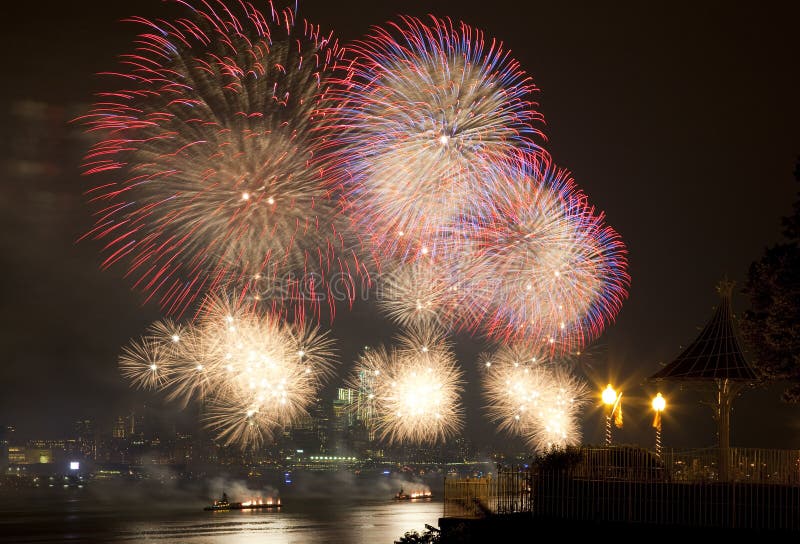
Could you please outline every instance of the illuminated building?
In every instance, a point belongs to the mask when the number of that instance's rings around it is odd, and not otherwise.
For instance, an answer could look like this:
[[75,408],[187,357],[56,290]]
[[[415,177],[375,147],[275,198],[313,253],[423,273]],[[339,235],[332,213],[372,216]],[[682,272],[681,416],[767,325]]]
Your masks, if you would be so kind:
[[81,419],[76,421],[74,426],[75,436],[78,443],[78,453],[82,455],[86,458],[93,459],[96,457],[96,441],[94,425],[91,419]]
[[368,434],[368,441],[375,441],[375,422],[374,397],[374,386],[375,376],[366,370],[361,370],[358,374],[358,388],[356,400],[356,417],[358,421],[362,423]]
[[330,433],[329,425],[330,419],[326,404],[323,399],[317,398],[309,410],[308,416],[302,418],[288,431],[287,436],[290,443],[290,450],[296,450],[298,449],[308,453],[313,452],[322,454],[327,452]]
[[5,471],[9,463],[9,445],[11,436],[14,431],[14,427],[8,426],[0,426],[0,472]]
[[27,464],[26,448],[19,446],[9,446],[7,458],[10,465],[16,465]]
[[125,439],[128,434],[127,430],[129,425],[126,417],[122,416],[118,416],[115,421],[112,430],[112,437],[116,439]]
[[337,397],[333,402],[333,429],[339,433],[343,433],[352,427],[356,414],[354,409],[356,393],[353,389],[345,388],[337,388]]

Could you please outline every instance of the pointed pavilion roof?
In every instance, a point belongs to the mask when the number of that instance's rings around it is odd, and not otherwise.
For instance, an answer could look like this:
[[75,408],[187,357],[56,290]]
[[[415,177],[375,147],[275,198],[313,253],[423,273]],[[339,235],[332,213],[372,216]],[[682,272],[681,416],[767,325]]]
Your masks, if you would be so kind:
[[675,380],[698,381],[726,379],[736,381],[753,381],[757,379],[757,375],[744,357],[739,340],[731,306],[731,296],[734,283],[724,279],[717,287],[721,300],[711,318],[697,337],[676,359],[649,378],[651,380]]

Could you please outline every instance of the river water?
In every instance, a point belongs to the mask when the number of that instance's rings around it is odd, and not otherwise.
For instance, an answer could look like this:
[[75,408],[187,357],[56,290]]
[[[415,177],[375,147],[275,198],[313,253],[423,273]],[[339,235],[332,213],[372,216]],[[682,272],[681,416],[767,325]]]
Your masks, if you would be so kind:
[[331,544],[390,544],[412,530],[422,531],[427,523],[435,526],[443,511],[440,499],[421,502],[393,501],[390,494],[379,497],[348,494],[304,497],[300,495],[283,498],[283,508],[273,511],[247,511],[203,512],[203,502],[193,498],[154,494],[131,494],[124,489],[116,500],[113,493],[98,493],[96,489],[30,489],[12,493],[5,491],[0,496],[0,542],[27,543],[99,543],[112,542],[178,544],[322,543]]

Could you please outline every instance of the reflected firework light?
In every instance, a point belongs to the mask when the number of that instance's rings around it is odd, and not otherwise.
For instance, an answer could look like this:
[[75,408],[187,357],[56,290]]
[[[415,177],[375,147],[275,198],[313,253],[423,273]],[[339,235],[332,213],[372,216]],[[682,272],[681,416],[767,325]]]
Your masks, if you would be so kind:
[[[170,399],[180,399],[184,402],[201,399],[206,407],[207,422],[217,433],[218,438],[227,444],[256,445],[280,428],[290,427],[307,414],[307,409],[324,381],[332,372],[333,342],[324,332],[304,324],[292,326],[273,314],[259,315],[251,310],[218,298],[209,298],[197,323],[183,327],[177,341],[174,326],[162,323],[152,326],[150,335],[126,348],[120,359],[123,374],[133,383],[167,390]],[[166,369],[156,382],[147,363],[158,359],[158,366]],[[147,355],[139,356],[140,350]]]
[[[319,126],[316,111],[325,104],[325,81],[343,55],[335,40],[310,22],[296,21],[293,9],[260,11],[246,3],[214,4],[192,0],[177,2],[187,9],[188,16],[173,21],[132,17],[130,21],[143,27],[132,52],[123,56],[121,71],[108,74],[118,86],[102,94],[89,113],[78,120],[100,140],[86,153],[84,172],[103,179],[87,193],[95,210],[95,225],[84,237],[103,241],[104,269],[124,260],[129,278],[170,314],[180,315],[200,296],[232,286],[252,291],[254,279],[267,278],[289,293],[259,292],[253,295],[269,299],[277,310],[289,300],[296,316],[303,316],[305,302],[317,302],[327,289],[325,279],[331,271],[349,274],[359,273],[359,259],[342,248],[349,245],[338,218],[338,209],[321,178],[327,161],[321,147],[327,135]],[[300,279],[295,282],[282,282],[291,272]]]

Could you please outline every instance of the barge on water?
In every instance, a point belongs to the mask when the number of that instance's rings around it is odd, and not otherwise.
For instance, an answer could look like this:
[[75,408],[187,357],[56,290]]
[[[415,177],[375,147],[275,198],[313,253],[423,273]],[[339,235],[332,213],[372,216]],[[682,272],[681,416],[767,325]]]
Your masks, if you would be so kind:
[[244,502],[230,502],[226,493],[223,492],[222,497],[211,505],[204,508],[205,511],[249,510],[281,508],[281,503],[280,498],[269,498],[265,499],[259,498]]
[[402,487],[399,492],[394,496],[394,500],[415,500],[432,499],[432,492],[428,490],[429,491],[413,491],[409,493],[404,492]]

